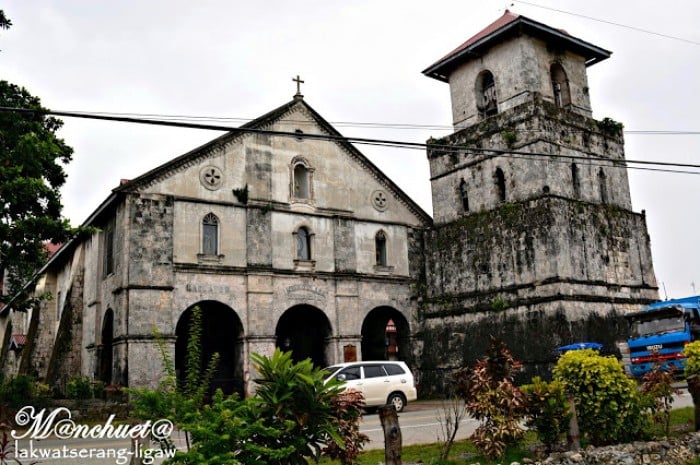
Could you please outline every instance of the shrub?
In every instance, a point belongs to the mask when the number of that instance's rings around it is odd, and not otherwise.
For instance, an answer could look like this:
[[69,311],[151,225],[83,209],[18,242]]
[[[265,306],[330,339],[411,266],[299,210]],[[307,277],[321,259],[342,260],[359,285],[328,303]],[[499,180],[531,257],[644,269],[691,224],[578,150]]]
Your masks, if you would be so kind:
[[91,380],[86,376],[77,376],[68,381],[66,388],[66,393],[68,398],[81,400],[86,399],[91,399],[93,396],[93,390]]
[[687,358],[685,369],[685,376],[687,377],[692,375],[696,375],[700,376],[700,341],[693,341],[685,346],[683,353]]
[[687,358],[686,362],[685,373],[689,392],[693,400],[694,406],[694,419],[695,431],[700,431],[700,341],[693,341],[685,346],[683,353]]
[[511,354],[502,341],[493,338],[487,356],[477,362],[472,370],[458,373],[455,378],[459,384],[457,390],[465,397],[467,412],[481,423],[470,438],[480,452],[492,458],[502,457],[507,446],[516,444],[525,433],[519,425],[525,414],[524,395],[513,383],[514,374],[522,366]]
[[91,384],[92,397],[97,398],[103,398],[105,394],[105,383],[102,381],[96,381]]
[[291,352],[283,352],[276,348],[274,354],[270,358],[255,354],[250,354],[256,370],[260,376],[255,381],[259,385],[254,398],[260,409],[261,416],[267,419],[266,425],[280,431],[281,435],[275,438],[260,438],[255,440],[260,444],[281,450],[287,450],[286,457],[278,461],[270,460],[270,464],[306,464],[305,457],[312,456],[319,459],[323,444],[331,440],[342,446],[343,442],[336,429],[336,424],[331,405],[333,401],[343,389],[342,383],[334,379],[324,383],[324,372],[314,366],[309,358],[295,364],[291,357]]
[[364,404],[364,395],[358,391],[349,389],[332,399],[331,404],[331,409],[335,426],[344,444],[339,444],[334,441],[328,441],[323,450],[323,454],[335,460],[339,460],[344,465],[351,465],[357,462],[357,458],[362,451],[363,443],[369,442],[369,437],[359,431],[359,423],[362,413],[362,408]]
[[33,377],[25,375],[18,375],[6,379],[0,386],[0,398],[4,402],[10,405],[15,406],[23,405],[31,401],[35,396],[35,380]]
[[640,437],[648,420],[636,382],[625,375],[622,366],[618,360],[611,356],[601,356],[593,349],[569,351],[562,355],[553,371],[554,379],[564,385],[567,392],[573,395],[580,429],[594,446],[633,440]]
[[672,364],[668,370],[663,369],[663,364],[659,357],[658,352],[653,352],[654,362],[651,370],[646,373],[643,377],[643,383],[640,390],[643,395],[645,403],[651,414],[651,417],[654,423],[662,426],[664,435],[668,436],[670,432],[671,411],[674,395],[680,394],[680,390],[673,387],[676,369]]
[[312,456],[318,461],[324,444],[327,453],[350,465],[359,453],[366,438],[360,433],[358,424],[362,399],[351,393],[337,397],[342,387],[337,381],[323,383],[323,372],[313,366],[309,359],[295,364],[291,358],[291,353],[276,351],[270,358],[255,354],[250,355],[260,376],[256,381],[260,385],[254,397],[242,400],[235,395],[225,398],[220,390],[215,393],[210,404],[193,410],[178,424],[178,428],[188,431],[192,439],[192,447],[184,452],[178,452],[170,463],[190,464],[194,463],[264,465],[308,465],[307,457]]
[[560,381],[545,382],[539,377],[534,377],[531,384],[520,387],[525,396],[525,400],[527,416],[526,425],[535,431],[540,441],[545,445],[547,452],[551,452],[559,441],[562,435],[566,433],[571,415],[570,408],[564,385]]
[[621,136],[623,132],[624,127],[623,123],[618,122],[613,119],[609,117],[606,117],[601,120],[597,122],[599,129],[608,134],[612,136]]

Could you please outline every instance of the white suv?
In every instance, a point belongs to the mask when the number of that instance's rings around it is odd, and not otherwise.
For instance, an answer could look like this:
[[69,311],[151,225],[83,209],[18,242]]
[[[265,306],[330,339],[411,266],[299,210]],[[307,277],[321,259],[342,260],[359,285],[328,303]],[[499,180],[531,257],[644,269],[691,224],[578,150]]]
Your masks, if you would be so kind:
[[327,372],[326,379],[334,378],[345,383],[347,388],[354,389],[363,393],[366,407],[375,407],[392,404],[397,412],[401,412],[409,401],[415,401],[418,397],[413,375],[410,370],[404,362],[396,361],[362,361],[356,362],[344,363],[328,367],[323,370]]

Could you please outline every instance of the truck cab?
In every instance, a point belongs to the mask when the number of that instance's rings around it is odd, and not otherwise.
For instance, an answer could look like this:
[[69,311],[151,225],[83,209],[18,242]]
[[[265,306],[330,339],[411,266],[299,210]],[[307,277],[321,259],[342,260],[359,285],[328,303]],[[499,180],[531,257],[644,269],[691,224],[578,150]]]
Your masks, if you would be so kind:
[[630,325],[630,334],[628,342],[630,354],[630,372],[636,377],[640,377],[651,370],[655,362],[660,362],[664,370],[675,370],[677,374],[681,375],[685,366],[685,358],[682,353],[685,345],[699,337],[700,323],[700,295],[686,298],[663,301],[654,303],[637,312],[625,315]]

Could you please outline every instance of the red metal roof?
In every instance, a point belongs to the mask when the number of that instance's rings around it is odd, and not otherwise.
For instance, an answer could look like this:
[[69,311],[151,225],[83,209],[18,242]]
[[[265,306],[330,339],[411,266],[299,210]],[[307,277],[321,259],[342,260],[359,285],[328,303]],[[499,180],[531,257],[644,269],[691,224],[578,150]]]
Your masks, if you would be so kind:
[[585,57],[587,66],[608,58],[611,52],[572,36],[562,29],[556,29],[521,15],[506,10],[503,15],[422,72],[427,76],[447,82],[449,74],[460,64],[472,59],[482,53],[496,42],[504,40],[514,34],[527,34],[540,37],[549,42],[556,42]]
[[16,347],[21,349],[26,343],[26,335],[24,334],[15,334],[11,335],[10,348]]
[[503,15],[492,23],[479,32],[455,49],[440,59],[435,64],[439,63],[458,53],[481,39],[491,34],[506,25],[516,20],[520,15],[513,13],[506,9]]
[[45,244],[45,248],[48,254],[49,258],[57,251],[60,249],[63,244],[62,243],[56,244],[54,244],[50,242],[46,242]]

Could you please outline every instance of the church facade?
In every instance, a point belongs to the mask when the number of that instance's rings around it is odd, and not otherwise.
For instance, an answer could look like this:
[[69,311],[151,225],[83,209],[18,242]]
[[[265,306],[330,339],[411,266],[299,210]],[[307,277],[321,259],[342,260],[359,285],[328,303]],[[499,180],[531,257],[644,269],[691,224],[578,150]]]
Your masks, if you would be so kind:
[[[609,346],[624,333],[620,315],[658,298],[644,216],[631,210],[621,128],[612,122],[592,120],[585,67],[609,57],[609,52],[536,21],[509,12],[423,72],[450,85],[455,134],[428,144],[434,212],[432,218],[331,126],[297,93],[293,100],[246,125],[119,186],[85,222],[97,232],[67,243],[45,266],[36,285],[37,293],[50,292],[53,298],[24,313],[3,308],[4,343],[0,358],[4,373],[26,372],[59,383],[79,373],[112,385],[155,386],[162,373],[160,346],[169,351],[180,369],[194,308],[201,309],[204,355],[221,354],[214,386],[244,393],[251,385],[250,353],[270,354],[276,347],[321,366],[348,360],[401,358],[423,377],[424,393],[441,384],[444,374],[482,355],[489,335],[501,336],[534,373],[552,362],[555,346],[582,340],[597,340]],[[14,335],[26,336],[23,349],[8,349]]]

